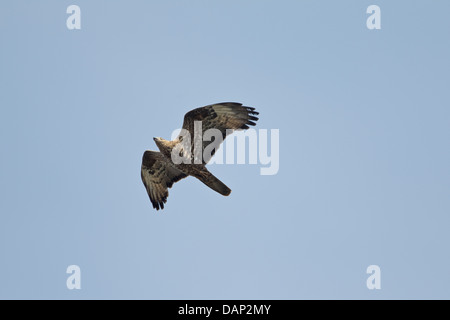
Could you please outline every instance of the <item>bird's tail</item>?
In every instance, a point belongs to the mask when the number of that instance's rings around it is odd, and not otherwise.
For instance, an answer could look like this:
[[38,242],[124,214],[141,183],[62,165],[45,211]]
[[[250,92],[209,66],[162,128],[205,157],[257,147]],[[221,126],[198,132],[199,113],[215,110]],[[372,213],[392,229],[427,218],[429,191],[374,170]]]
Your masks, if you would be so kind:
[[217,192],[225,196],[227,196],[231,193],[231,189],[230,189],[222,182],[207,170],[203,170],[201,175],[196,176],[199,180],[212,189]]

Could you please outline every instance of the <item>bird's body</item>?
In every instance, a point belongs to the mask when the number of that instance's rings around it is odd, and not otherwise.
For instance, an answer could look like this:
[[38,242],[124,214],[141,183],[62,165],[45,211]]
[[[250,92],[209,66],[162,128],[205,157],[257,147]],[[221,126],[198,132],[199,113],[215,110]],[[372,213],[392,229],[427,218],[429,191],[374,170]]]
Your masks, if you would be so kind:
[[[229,195],[231,191],[226,185],[217,178],[206,168],[206,164],[224,139],[234,130],[248,129],[250,125],[255,125],[257,113],[254,108],[246,107],[239,103],[232,103],[228,102],[211,105],[192,110],[185,115],[184,119],[183,128],[188,135],[190,141],[186,140],[186,135],[180,135],[175,139],[170,141],[159,138],[154,138],[160,152],[150,151],[144,151],[141,169],[141,177],[154,208],[158,210],[163,209],[168,197],[168,189],[176,182],[188,176],[193,176],[215,191],[225,196]],[[202,136],[207,129],[217,129],[222,136],[222,141],[201,141],[201,145],[194,146],[195,142],[194,132],[196,127],[194,122],[201,122]],[[217,142],[209,157],[203,157],[203,152],[208,145]],[[174,154],[178,156],[179,152],[189,155],[181,162],[174,161]],[[195,158],[196,148],[201,148],[200,152],[202,156],[200,160]]]

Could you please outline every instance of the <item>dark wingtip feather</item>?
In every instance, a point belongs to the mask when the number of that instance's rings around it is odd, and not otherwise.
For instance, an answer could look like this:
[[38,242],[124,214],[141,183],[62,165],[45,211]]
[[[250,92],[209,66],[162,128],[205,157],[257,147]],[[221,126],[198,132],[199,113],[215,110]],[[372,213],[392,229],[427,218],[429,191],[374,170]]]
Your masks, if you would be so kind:
[[162,202],[152,201],[153,208],[159,211],[160,209],[164,209],[164,204]]
[[260,113],[254,110],[257,110],[253,107],[245,107],[248,113],[253,115],[257,115]]

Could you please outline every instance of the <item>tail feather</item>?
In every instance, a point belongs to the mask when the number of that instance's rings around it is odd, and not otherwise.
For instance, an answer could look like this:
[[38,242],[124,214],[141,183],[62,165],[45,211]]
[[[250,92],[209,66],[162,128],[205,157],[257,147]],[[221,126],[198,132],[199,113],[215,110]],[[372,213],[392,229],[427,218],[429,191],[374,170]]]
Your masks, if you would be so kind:
[[212,189],[217,192],[225,196],[227,196],[231,193],[231,189],[230,189],[222,182],[212,174],[208,171],[204,171],[201,175],[197,176],[196,176],[199,180]]

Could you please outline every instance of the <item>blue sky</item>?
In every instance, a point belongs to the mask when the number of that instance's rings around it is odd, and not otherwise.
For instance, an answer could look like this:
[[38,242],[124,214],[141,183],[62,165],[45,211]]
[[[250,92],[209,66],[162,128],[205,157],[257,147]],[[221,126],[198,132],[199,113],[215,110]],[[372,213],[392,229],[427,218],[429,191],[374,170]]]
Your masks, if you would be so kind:
[[[448,90],[450,70],[449,1],[189,1],[2,1],[0,5],[0,107],[0,193],[0,298],[120,299],[292,299],[329,298],[386,299],[449,298],[450,258],[448,254],[450,214],[450,105]],[[172,131],[182,125],[183,115],[192,108],[223,101],[237,101],[257,108],[260,113],[257,129],[280,129],[280,170],[276,176],[260,176],[258,165],[210,165],[210,170],[234,191],[229,197],[221,197],[193,178],[180,181],[171,190],[165,211],[154,212],[140,179],[141,156],[146,149],[157,150],[152,137],[170,138]],[[366,29],[366,8],[373,3],[381,6],[381,30]],[[82,290],[69,291],[66,287],[66,267],[80,265]],[[66,29],[66,8],[73,3],[81,7],[81,30]],[[366,268],[373,264],[380,265],[382,290],[368,290]]]

